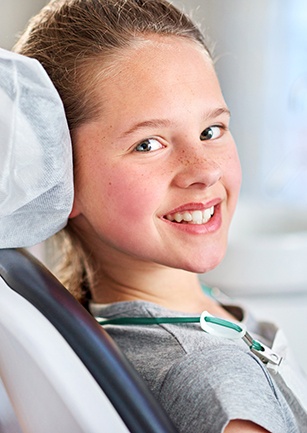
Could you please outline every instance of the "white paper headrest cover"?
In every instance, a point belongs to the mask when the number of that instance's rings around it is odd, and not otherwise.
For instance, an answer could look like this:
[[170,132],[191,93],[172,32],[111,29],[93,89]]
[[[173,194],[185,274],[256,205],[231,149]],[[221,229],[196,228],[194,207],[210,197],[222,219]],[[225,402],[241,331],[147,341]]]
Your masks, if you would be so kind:
[[73,178],[71,140],[62,102],[58,93],[45,71],[38,61],[11,52],[0,48],[0,248],[32,246],[46,239],[65,226],[72,206],[73,196]]

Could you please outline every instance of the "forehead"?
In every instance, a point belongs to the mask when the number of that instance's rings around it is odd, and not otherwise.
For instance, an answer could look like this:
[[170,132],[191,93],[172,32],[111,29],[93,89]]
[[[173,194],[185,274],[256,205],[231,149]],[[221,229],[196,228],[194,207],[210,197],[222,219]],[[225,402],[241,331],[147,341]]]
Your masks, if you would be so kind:
[[208,93],[216,93],[220,91],[219,85],[210,56],[206,50],[199,43],[186,38],[175,36],[161,36],[155,35],[143,39],[137,40],[128,48],[123,49],[112,58],[107,68],[102,66],[100,72],[98,67],[96,97],[107,105],[110,100],[127,103],[129,99],[152,98],[157,96],[158,94],[175,98],[178,96],[178,92],[190,90],[194,92],[200,87]]
[[136,39],[129,48],[124,49],[114,58],[114,68],[112,72],[112,78],[115,79],[119,75],[123,76],[126,72],[127,78],[133,78],[135,74],[159,74],[174,65],[187,61],[195,67],[195,63],[202,62],[212,66],[212,61],[208,52],[197,42],[184,37],[172,36],[151,35],[144,39]]
[[147,53],[150,57],[154,52],[157,56],[159,54],[177,52],[179,56],[182,51],[188,51],[192,50],[197,51],[211,61],[211,55],[201,43],[188,37],[173,35],[163,35],[150,33],[136,35],[127,46],[113,50],[107,53],[105,65],[105,77],[113,77],[122,71],[123,66],[128,63],[139,64],[143,63],[141,58],[146,57]]

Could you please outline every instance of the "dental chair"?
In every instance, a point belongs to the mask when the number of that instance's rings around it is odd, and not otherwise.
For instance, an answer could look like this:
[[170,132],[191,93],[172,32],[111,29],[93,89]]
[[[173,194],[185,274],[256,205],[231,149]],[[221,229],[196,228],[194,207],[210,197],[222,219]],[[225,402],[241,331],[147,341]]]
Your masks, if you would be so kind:
[[7,393],[7,401],[0,401],[0,433],[172,433],[176,431],[162,409],[153,397],[141,379],[108,335],[84,307],[79,304],[72,296],[44,266],[25,249],[0,249],[0,375],[3,387],[0,396]]

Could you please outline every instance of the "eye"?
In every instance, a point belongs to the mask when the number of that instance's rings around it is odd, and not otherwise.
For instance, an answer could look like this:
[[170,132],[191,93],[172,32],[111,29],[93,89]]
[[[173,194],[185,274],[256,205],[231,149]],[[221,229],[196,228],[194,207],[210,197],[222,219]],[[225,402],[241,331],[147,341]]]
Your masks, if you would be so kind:
[[222,133],[222,128],[223,127],[215,125],[217,126],[211,126],[205,129],[200,135],[200,140],[203,141],[216,139],[220,137]]
[[146,152],[155,151],[160,149],[164,146],[156,139],[154,138],[151,138],[144,140],[138,144],[135,148],[135,151],[138,152]]

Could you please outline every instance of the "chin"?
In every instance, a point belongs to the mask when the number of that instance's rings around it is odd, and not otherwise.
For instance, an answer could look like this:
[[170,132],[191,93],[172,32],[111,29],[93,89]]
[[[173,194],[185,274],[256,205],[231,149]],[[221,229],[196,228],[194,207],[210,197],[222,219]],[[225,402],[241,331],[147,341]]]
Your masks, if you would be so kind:
[[188,264],[188,271],[196,273],[201,274],[208,272],[212,270],[220,264],[224,257],[226,252],[226,249],[220,252],[215,251],[215,254],[209,256],[207,255],[201,259],[200,259]]

